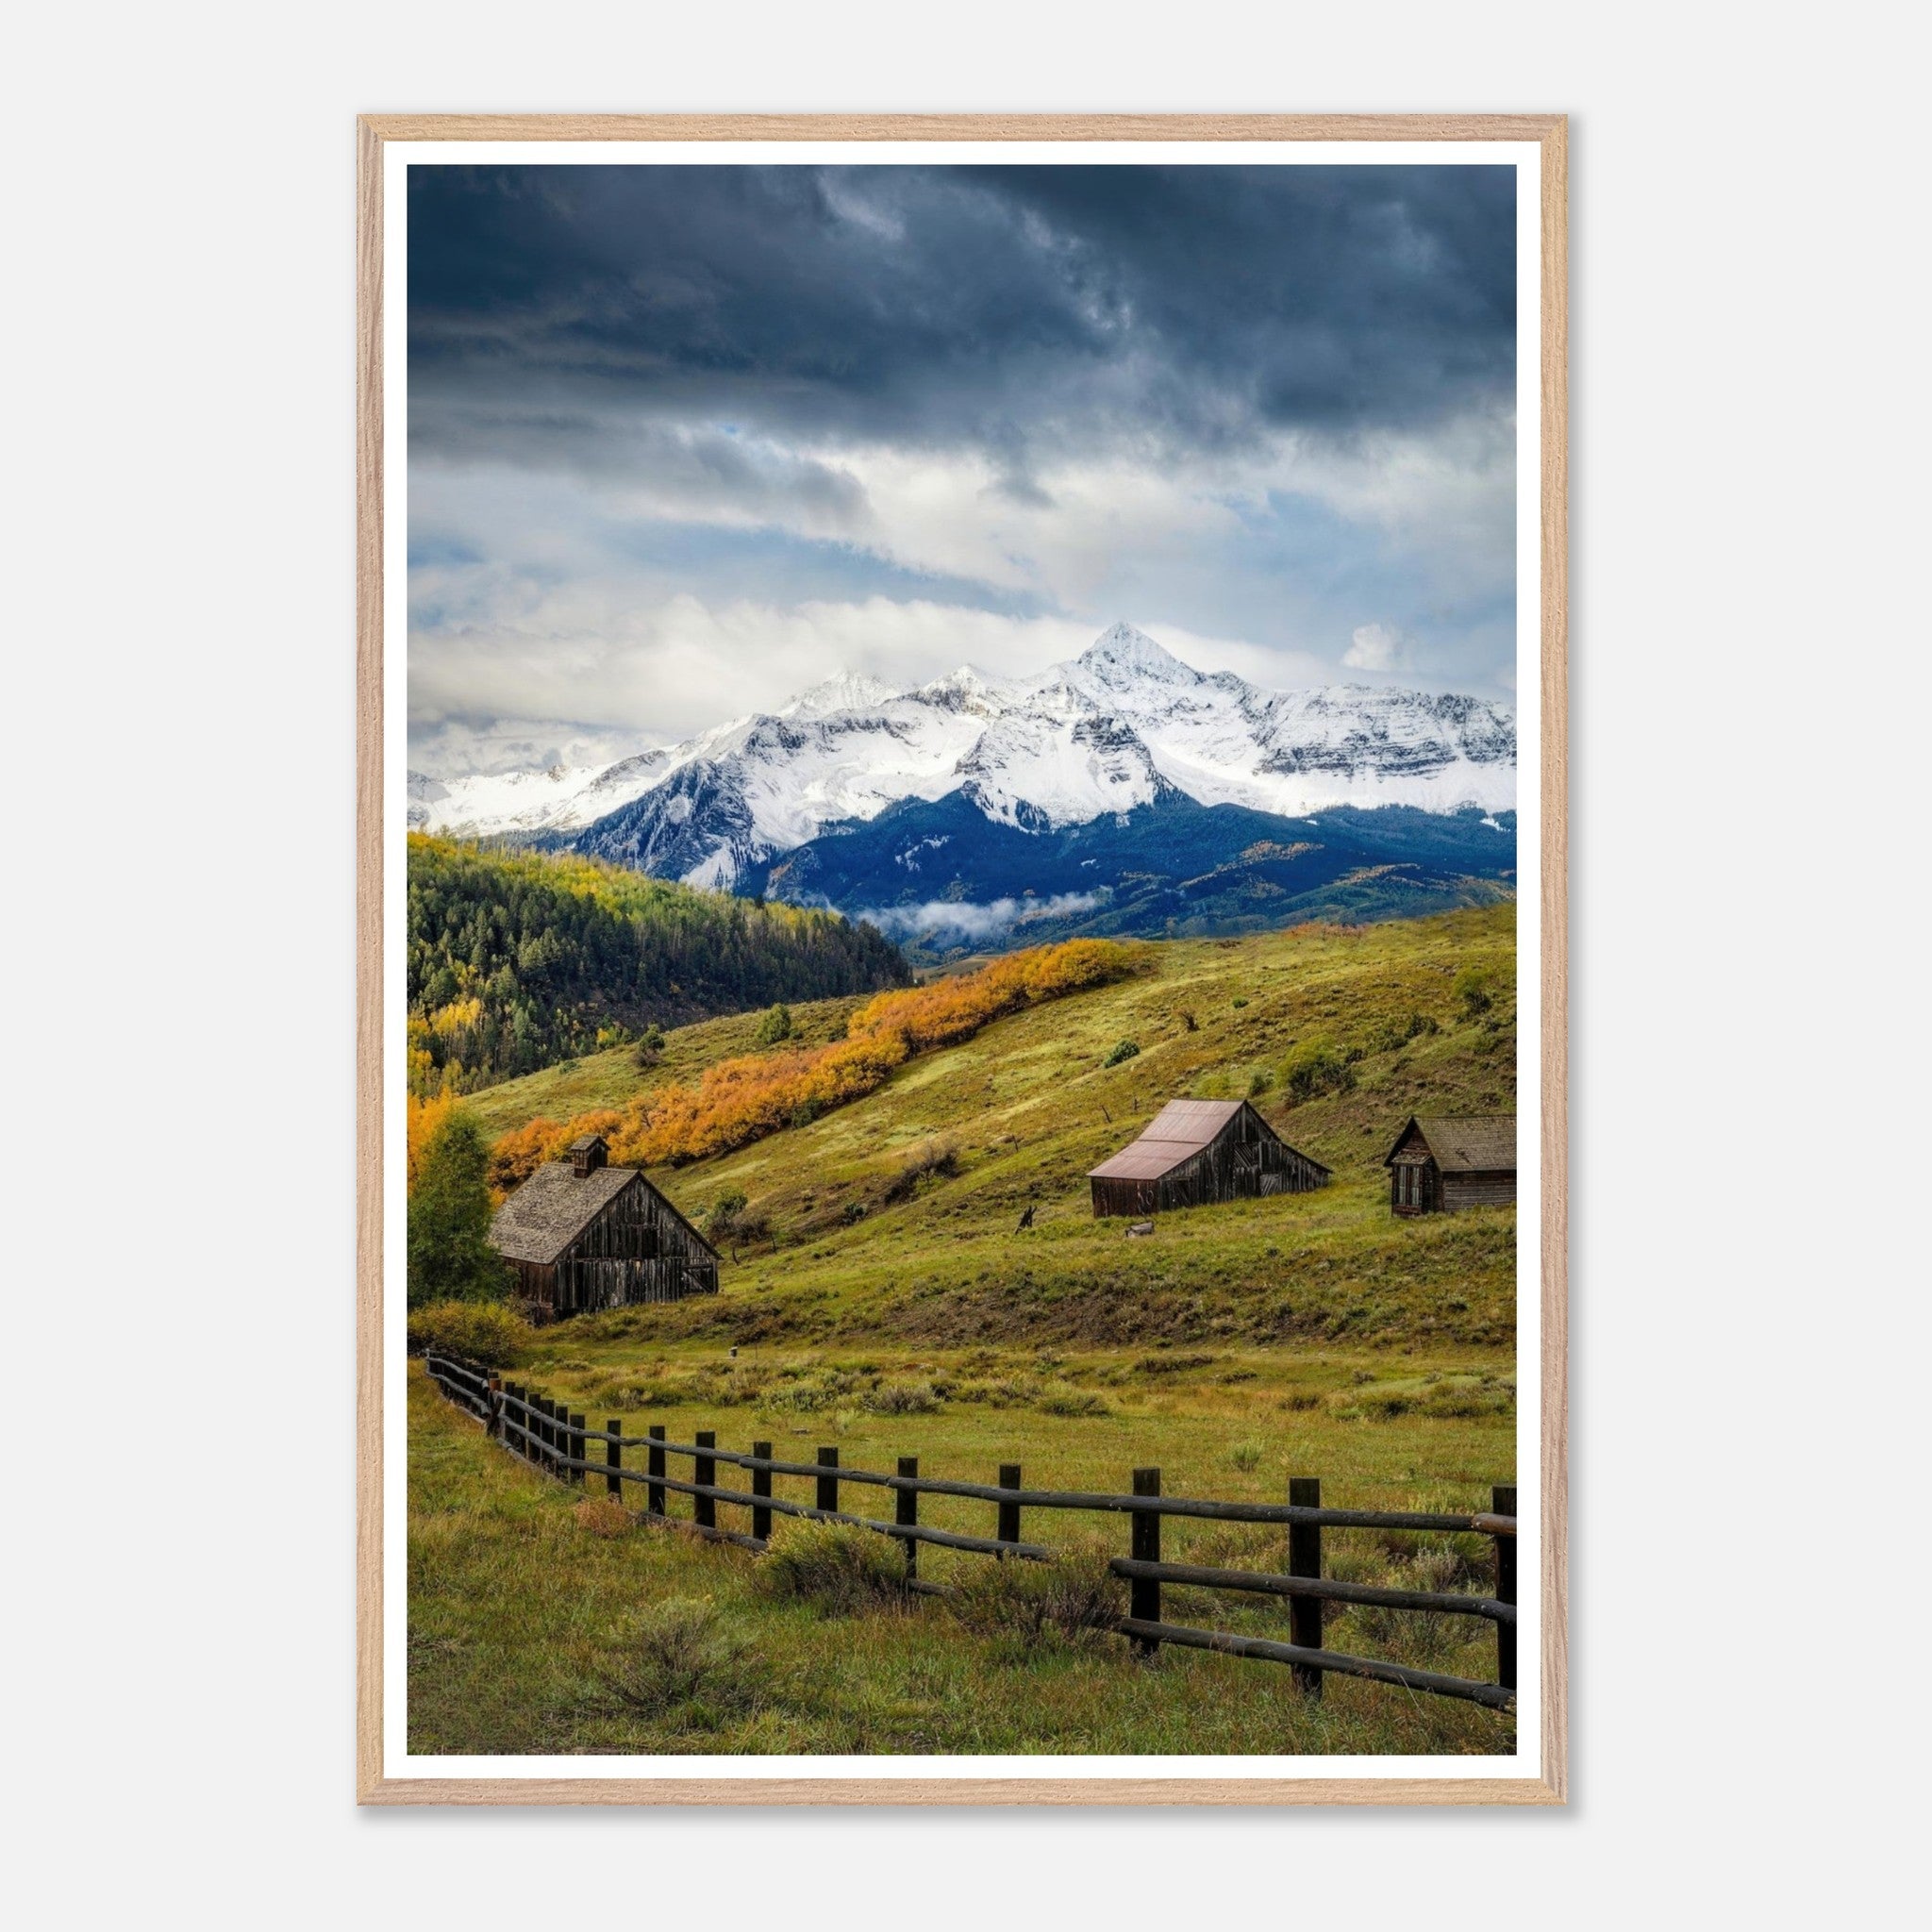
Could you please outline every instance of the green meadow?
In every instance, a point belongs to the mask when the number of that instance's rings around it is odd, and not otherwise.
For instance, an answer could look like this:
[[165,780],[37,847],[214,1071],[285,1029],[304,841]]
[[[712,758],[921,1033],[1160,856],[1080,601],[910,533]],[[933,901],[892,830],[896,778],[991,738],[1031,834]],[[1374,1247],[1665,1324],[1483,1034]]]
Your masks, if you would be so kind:
[[[835,1444],[845,1466],[889,1471],[910,1454],[925,1474],[991,1482],[1000,1463],[1021,1463],[1026,1486],[1124,1490],[1135,1466],[1159,1466],[1165,1492],[1283,1501],[1289,1476],[1317,1475],[1340,1507],[1473,1510],[1515,1475],[1514,1212],[1394,1220],[1380,1161],[1409,1112],[1509,1112],[1515,1104],[1514,908],[1504,905],[1399,924],[1146,944],[1131,977],[998,1021],[963,1044],[911,1059],[874,1095],[718,1159],[652,1176],[725,1257],[718,1297],[584,1317],[535,1331],[512,1374],[591,1419],[742,1449],[760,1439],[799,1461]],[[411,1367],[410,1739],[416,1752],[1209,1753],[1491,1752],[1507,1749],[1510,1718],[1397,1689],[1334,1678],[1311,1705],[1278,1665],[1170,1650],[1143,1662],[1116,1636],[976,1627],[943,1601],[882,1596],[833,1606],[774,1594],[766,1559],[663,1528],[627,1526],[496,1449]],[[1327,1190],[1160,1216],[1148,1239],[1091,1216],[1084,1175],[1175,1096],[1250,1098],[1283,1137],[1335,1171]],[[754,1048],[757,1014],[677,1029],[654,1068],[620,1048],[492,1088],[465,1101],[491,1134],[607,1105]],[[1335,1614],[1325,1642],[1457,1674],[1492,1676],[1495,1638],[1486,1624],[1353,1607]],[[1418,1588],[1488,1589],[1486,1541],[1328,1532],[1328,1574]],[[1165,1557],[1223,1567],[1281,1568],[1278,1530],[1169,1519]],[[1285,1638],[1287,1605],[1168,1590],[1169,1620]],[[1034,1515],[1024,1537],[1125,1554],[1125,1520]],[[925,1498],[922,1521],[990,1535],[991,1505]],[[792,1008],[806,1041],[838,1038],[852,1000]],[[924,1551],[921,1575],[946,1583],[1005,1565]],[[843,1506],[883,1514],[886,1492],[849,1487]]]

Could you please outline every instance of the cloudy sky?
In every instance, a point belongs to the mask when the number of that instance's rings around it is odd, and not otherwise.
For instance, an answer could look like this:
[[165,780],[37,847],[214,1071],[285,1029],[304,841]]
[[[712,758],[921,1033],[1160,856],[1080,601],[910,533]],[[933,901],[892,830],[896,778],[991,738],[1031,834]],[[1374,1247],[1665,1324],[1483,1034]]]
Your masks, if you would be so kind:
[[842,668],[910,684],[971,662],[994,673],[1041,669],[1124,617],[1202,669],[1229,668],[1272,688],[1346,680],[1511,696],[1514,650],[1514,187],[1511,170],[1482,167],[553,167],[412,165],[408,199],[410,763],[437,774],[613,757],[765,707]]

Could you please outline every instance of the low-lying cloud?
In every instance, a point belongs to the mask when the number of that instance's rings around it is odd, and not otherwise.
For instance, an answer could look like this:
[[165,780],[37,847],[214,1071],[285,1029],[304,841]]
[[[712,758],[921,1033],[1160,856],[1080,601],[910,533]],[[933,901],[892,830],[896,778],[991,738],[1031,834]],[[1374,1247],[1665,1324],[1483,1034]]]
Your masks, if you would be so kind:
[[1091,910],[1103,903],[1103,894],[1091,891],[1058,893],[1043,899],[1029,895],[1023,898],[1005,897],[987,903],[932,901],[921,905],[866,908],[850,915],[857,921],[873,924],[889,937],[905,937],[935,931],[956,932],[972,941],[1002,936],[1018,924]]

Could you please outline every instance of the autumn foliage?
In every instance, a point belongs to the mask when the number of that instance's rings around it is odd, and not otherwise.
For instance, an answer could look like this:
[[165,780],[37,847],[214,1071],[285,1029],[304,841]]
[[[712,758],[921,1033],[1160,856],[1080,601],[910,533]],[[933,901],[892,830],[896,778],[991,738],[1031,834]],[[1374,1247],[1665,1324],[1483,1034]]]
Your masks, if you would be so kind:
[[708,1069],[697,1082],[661,1088],[619,1109],[586,1114],[561,1124],[541,1117],[498,1141],[491,1151],[490,1181],[499,1191],[514,1187],[544,1161],[560,1158],[574,1138],[588,1132],[606,1136],[614,1163],[641,1166],[675,1165],[723,1155],[786,1126],[802,1124],[880,1088],[895,1068],[916,1054],[967,1039],[988,1023],[1028,1006],[1117,979],[1126,974],[1133,955],[1128,947],[1108,941],[1081,940],[1008,956],[975,972],[875,996],[851,1017],[846,1039],[820,1047],[786,1049],[724,1060]]
[[407,1157],[407,1185],[411,1192],[416,1187],[425,1151],[455,1109],[456,1100],[454,1095],[423,1096],[411,1091],[407,1097],[406,1130]]

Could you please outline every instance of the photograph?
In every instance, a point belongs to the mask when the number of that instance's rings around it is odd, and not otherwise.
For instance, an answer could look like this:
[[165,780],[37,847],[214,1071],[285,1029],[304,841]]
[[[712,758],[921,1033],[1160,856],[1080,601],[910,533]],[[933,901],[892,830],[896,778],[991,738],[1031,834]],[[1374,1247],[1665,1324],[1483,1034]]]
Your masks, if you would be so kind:
[[1543,888],[1560,885],[1562,844],[1537,794],[1562,718],[1545,691],[1550,471],[1541,458],[1542,152],[1535,141],[516,143],[397,141],[381,158],[380,806],[380,1217],[382,1763],[388,1778],[1197,1776],[1254,1779],[1277,1802],[1307,1776],[1507,1781],[1549,1797],[1539,1568],[1545,1272],[1540,1124],[1551,1105]]

